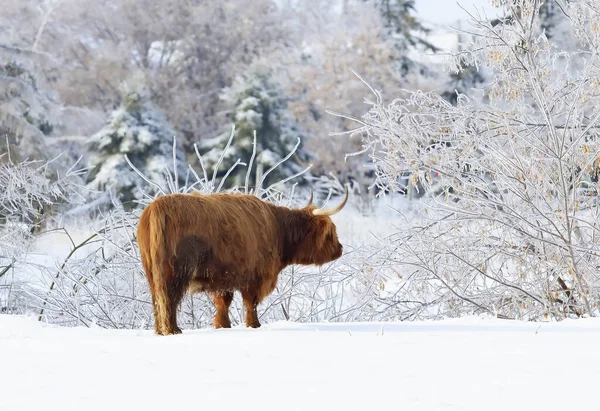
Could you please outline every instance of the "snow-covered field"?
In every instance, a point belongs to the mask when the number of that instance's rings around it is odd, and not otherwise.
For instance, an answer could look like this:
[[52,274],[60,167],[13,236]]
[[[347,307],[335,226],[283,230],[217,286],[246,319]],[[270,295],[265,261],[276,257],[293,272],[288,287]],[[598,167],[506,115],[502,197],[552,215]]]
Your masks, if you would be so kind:
[[2,356],[2,371],[0,375],[0,411],[45,410],[171,410],[194,409],[249,410],[537,410],[596,409],[598,402],[597,392],[600,370],[600,319],[573,320],[560,323],[523,323],[485,318],[467,318],[437,322],[326,324],[274,323],[255,330],[236,328],[225,330],[185,330],[181,336],[160,337],[147,330],[115,330],[59,327],[41,324],[32,319],[14,316],[0,316],[0,352]]

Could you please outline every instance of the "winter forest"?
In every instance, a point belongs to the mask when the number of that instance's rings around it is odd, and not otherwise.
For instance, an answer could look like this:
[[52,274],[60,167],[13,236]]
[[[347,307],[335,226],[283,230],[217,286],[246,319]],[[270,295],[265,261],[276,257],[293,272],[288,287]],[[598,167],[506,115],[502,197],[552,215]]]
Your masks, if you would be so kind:
[[[333,218],[345,250],[341,259],[321,267],[289,267],[280,274],[277,288],[259,308],[262,323],[284,320],[302,323],[437,320],[483,314],[509,320],[556,321],[600,315],[600,211],[598,204],[600,153],[600,6],[596,0],[493,0],[484,10],[465,4],[460,23],[443,29],[444,42],[437,42],[440,30],[421,18],[414,0],[230,0],[222,3],[197,0],[0,0],[0,313],[32,316],[41,322],[59,325],[127,329],[152,329],[152,306],[135,236],[140,211],[156,197],[169,193],[243,192],[280,205],[303,207],[312,188],[316,205],[337,204],[348,184],[351,197],[345,209]],[[186,295],[177,316],[183,329],[211,328],[214,307],[206,294]],[[241,302],[236,295],[231,309],[232,323],[243,323]]]

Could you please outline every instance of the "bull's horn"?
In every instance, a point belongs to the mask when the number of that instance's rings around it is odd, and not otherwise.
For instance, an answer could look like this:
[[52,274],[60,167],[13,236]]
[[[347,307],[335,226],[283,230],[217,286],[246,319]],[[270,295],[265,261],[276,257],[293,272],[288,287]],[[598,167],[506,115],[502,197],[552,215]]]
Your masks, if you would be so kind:
[[310,190],[310,196],[308,201],[306,205],[304,206],[306,207],[310,206],[312,204],[313,198],[313,191],[311,187]]
[[341,204],[331,209],[327,209],[323,210],[321,209],[317,209],[313,210],[313,214],[315,215],[330,216],[335,214],[342,210],[346,203],[348,199],[349,192],[348,191],[348,187],[346,184],[345,189],[345,197]]

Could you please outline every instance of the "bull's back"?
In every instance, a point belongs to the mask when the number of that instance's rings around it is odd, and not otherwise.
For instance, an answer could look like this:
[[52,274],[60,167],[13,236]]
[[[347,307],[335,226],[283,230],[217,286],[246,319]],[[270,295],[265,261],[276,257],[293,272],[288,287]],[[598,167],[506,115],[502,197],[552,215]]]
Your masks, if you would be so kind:
[[171,253],[176,254],[179,243],[194,238],[203,243],[212,257],[222,265],[256,271],[261,266],[277,257],[277,231],[273,208],[269,205],[252,196],[219,194],[213,195],[193,195],[175,194],[157,198],[152,205],[166,217],[166,227],[172,248]]

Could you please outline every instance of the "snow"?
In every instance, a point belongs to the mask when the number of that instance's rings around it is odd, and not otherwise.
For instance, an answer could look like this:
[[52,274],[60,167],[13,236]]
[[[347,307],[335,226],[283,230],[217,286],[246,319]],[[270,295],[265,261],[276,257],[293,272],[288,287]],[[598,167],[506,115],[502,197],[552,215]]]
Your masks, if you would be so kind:
[[257,128],[260,128],[262,124],[262,114],[255,111],[251,109],[245,109],[245,111],[239,111],[235,113],[235,120],[239,122],[244,122],[248,123]]
[[185,330],[182,335],[162,337],[145,330],[109,330],[94,328],[62,328],[39,323],[30,318],[0,315],[0,350],[3,354],[2,364],[0,409],[5,410],[157,410],[174,409],[267,410],[463,410],[586,409],[597,403],[597,382],[600,375],[600,319],[586,319],[552,323],[525,323],[474,317],[434,322],[380,323],[302,324],[282,322],[264,325],[256,330],[246,328]]

